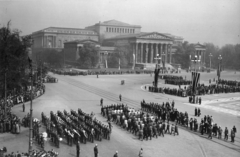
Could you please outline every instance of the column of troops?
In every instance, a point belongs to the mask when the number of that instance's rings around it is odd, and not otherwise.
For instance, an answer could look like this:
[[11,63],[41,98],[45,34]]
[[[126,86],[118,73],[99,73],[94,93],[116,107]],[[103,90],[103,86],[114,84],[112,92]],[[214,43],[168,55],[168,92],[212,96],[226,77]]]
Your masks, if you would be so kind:
[[129,131],[138,136],[140,140],[146,139],[146,140],[150,139],[151,141],[152,137],[154,137],[158,138],[158,136],[163,136],[164,138],[164,134],[167,133],[175,135],[176,132],[178,135],[178,129],[177,125],[171,125],[171,130],[169,122],[166,122],[157,116],[148,113],[146,114],[141,110],[136,110],[133,108],[128,107],[127,105],[121,104],[113,104],[109,106],[102,106],[101,111],[101,113],[103,116],[108,118],[108,121],[112,121],[119,125],[128,131]]
[[231,86],[235,86],[240,87],[240,82],[237,81],[225,80],[220,79],[218,83],[219,84],[221,84]]
[[[219,139],[222,139],[223,135],[223,129],[217,123],[213,123],[213,119],[212,116],[206,115],[201,119],[200,124],[197,120],[197,118],[189,118],[188,114],[186,111],[185,113],[181,112],[174,108],[174,102],[172,102],[172,106],[170,106],[170,102],[166,102],[166,104],[163,103],[162,105],[157,103],[147,103],[146,104],[144,100],[141,103],[141,107],[143,111],[154,114],[158,117],[163,121],[167,120],[167,122],[171,121],[184,127],[189,128],[193,131],[201,133],[202,135],[207,134],[208,134],[208,138],[212,138],[212,134],[213,135]],[[235,136],[237,130],[235,126],[234,125],[230,132],[227,127],[225,127],[224,134],[224,140],[228,141],[229,132],[231,138],[231,142],[234,142]],[[200,116],[201,112],[199,108],[195,108],[195,116]]]
[[[198,95],[212,94],[227,93],[231,93],[240,92],[240,86],[233,86],[225,85],[221,84],[217,85],[214,84],[206,86],[207,85],[202,84],[198,84],[195,94]],[[192,88],[192,86],[191,85],[187,87],[185,85],[183,89],[179,84],[179,88],[161,87],[156,88],[154,87],[149,86],[149,91],[154,92],[160,93],[164,93],[172,95],[184,97],[191,96],[193,95]]]
[[94,118],[90,115],[85,113],[80,109],[78,109],[78,111],[71,110],[69,114],[65,109],[63,112],[58,111],[55,115],[51,110],[49,119],[43,112],[42,114],[42,121],[46,128],[47,135],[56,146],[56,147],[60,147],[59,142],[64,138],[66,138],[68,145],[72,146],[74,142],[75,144],[79,141],[82,143],[86,144],[87,141],[94,142],[94,140],[98,140],[100,141],[104,138],[110,140],[110,136],[111,132],[108,126],[103,124],[95,118]]

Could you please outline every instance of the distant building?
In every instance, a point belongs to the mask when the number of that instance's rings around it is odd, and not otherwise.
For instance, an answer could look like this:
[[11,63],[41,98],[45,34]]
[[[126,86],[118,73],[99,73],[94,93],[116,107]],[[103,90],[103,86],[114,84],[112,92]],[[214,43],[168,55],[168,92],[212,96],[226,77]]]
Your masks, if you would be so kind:
[[70,53],[73,55],[69,55],[71,60],[76,60],[78,56],[76,54],[77,51],[71,52],[69,47],[71,44],[76,45],[83,43],[87,41],[91,42],[95,42],[100,46],[99,50],[99,54],[100,58],[99,62],[102,62],[103,58],[101,55],[113,52],[113,47],[126,44],[130,46],[132,50],[132,58],[131,58],[133,66],[137,64],[141,64],[150,65],[156,63],[155,57],[159,54],[163,60],[167,63],[172,64],[172,55],[176,50],[176,46],[182,44],[183,38],[166,33],[152,32],[141,32],[141,25],[133,25],[122,22],[115,20],[110,20],[108,21],[96,23],[95,25],[85,27],[85,29],[71,28],[67,28],[51,27],[32,33],[32,37],[34,41],[33,51],[40,51],[46,49],[53,48],[59,50],[65,49],[66,53]]

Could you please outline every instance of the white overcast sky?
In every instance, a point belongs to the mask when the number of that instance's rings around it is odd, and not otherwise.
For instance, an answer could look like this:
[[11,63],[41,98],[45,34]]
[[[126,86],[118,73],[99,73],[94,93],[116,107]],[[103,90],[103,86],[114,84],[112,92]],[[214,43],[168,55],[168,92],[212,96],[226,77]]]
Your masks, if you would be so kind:
[[52,26],[58,27],[81,28],[94,24],[100,21],[105,21],[114,19],[120,21],[131,24],[142,25],[142,32],[150,32],[169,33],[174,35],[181,36],[187,41],[194,43],[201,42],[199,43],[211,42],[220,47],[226,44],[240,44],[240,0],[0,0],[0,25],[6,25],[7,21],[11,20],[11,27],[20,29],[24,35]]

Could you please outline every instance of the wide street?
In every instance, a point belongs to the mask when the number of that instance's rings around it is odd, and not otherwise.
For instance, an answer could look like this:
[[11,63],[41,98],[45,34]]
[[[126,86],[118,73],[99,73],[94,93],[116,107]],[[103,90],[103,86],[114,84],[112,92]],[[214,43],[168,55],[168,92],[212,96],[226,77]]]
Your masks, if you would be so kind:
[[[99,75],[98,79],[96,75],[80,76],[66,76],[49,73],[48,74],[59,79],[58,83],[46,83],[46,93],[33,101],[33,116],[39,118],[42,112],[49,115],[50,111],[61,111],[65,110],[70,111],[70,109],[76,110],[80,108],[85,112],[89,113],[94,112],[96,118],[104,123],[107,123],[105,118],[100,113],[100,98],[104,99],[103,104],[107,105],[119,103],[119,94],[122,94],[122,102],[136,109],[140,109],[140,103],[143,99],[147,102],[155,102],[160,103],[174,100],[176,108],[182,112],[187,111],[190,117],[194,118],[194,111],[195,107],[200,107],[202,115],[197,117],[198,121],[205,115],[212,115],[214,122],[223,128],[228,127],[229,131],[235,125],[237,129],[235,143],[228,142],[214,138],[211,140],[207,139],[207,135],[202,136],[198,133],[193,132],[185,128],[179,127],[180,136],[175,136],[167,134],[163,137],[154,138],[151,140],[140,141],[135,135],[114,124],[113,125],[113,131],[111,135],[111,140],[96,141],[93,143],[81,144],[81,157],[87,157],[94,156],[93,151],[93,147],[97,142],[99,151],[99,157],[111,157],[117,149],[120,157],[137,157],[140,148],[143,148],[144,157],[158,157],[162,156],[173,157],[177,156],[192,157],[236,157],[240,156],[240,102],[240,93],[206,95],[202,97],[202,105],[188,104],[188,98],[166,95],[168,94],[152,93],[144,90],[145,86],[151,84],[153,77],[148,74],[135,74],[113,75]],[[7,145],[9,152],[14,151],[27,152],[28,148],[28,128],[23,128],[20,135],[6,134],[0,134],[0,147]],[[59,152],[61,157],[76,156],[76,149],[75,145],[71,147],[66,144],[66,141],[61,141],[59,149],[53,146],[48,140],[44,149],[48,150],[53,149]],[[221,76],[223,79],[236,80],[240,81],[240,73],[234,74],[234,71],[228,72],[223,71]],[[201,73],[200,83],[208,84],[208,79],[217,79],[216,72],[209,73]],[[21,117],[27,114],[22,111],[22,105],[13,106],[12,112]],[[190,73],[182,72],[181,74],[177,74],[190,79]],[[159,86],[166,86],[173,87],[175,86],[163,84],[163,80],[160,80]],[[26,111],[29,111],[29,103],[26,103]],[[125,85],[120,84],[121,80],[125,80]],[[39,147],[34,142],[34,148]]]

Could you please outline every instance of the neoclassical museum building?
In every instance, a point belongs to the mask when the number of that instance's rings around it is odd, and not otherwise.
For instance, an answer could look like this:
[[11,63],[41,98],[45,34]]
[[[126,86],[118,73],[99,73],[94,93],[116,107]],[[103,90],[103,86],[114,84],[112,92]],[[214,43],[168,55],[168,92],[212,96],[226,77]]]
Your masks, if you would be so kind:
[[[130,46],[132,55],[131,62],[133,66],[138,65],[153,66],[157,63],[156,56],[159,55],[165,62],[165,64],[172,64],[173,59],[172,56],[176,50],[176,46],[181,45],[183,41],[183,38],[179,36],[175,36],[167,33],[151,32],[141,32],[141,25],[133,25],[122,22],[115,20],[110,20],[108,21],[100,22],[95,24],[91,26],[88,26],[83,29],[77,28],[69,28],[51,27],[40,30],[32,33],[32,38],[34,42],[33,47],[33,51],[41,51],[45,49],[55,49],[60,50],[64,49],[64,53],[68,54],[66,60],[75,61],[79,58],[78,54],[79,50],[83,45],[85,43],[94,43],[98,47],[99,63],[105,65],[107,59],[106,55],[107,56],[115,52],[113,47],[120,46]],[[203,45],[197,44],[196,46],[197,50],[196,52],[204,56],[205,48]],[[205,57],[201,57],[202,63],[202,67],[204,64]]]

